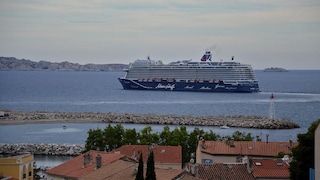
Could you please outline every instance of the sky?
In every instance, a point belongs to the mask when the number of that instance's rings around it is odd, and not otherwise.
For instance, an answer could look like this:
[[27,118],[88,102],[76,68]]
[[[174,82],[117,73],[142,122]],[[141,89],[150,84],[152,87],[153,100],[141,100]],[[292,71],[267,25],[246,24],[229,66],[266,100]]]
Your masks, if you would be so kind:
[[180,60],[191,59],[198,62],[206,50],[212,51],[214,61],[229,61],[233,55],[236,61],[247,64],[251,64],[254,69],[263,69],[269,67],[280,67],[288,69],[320,69],[320,0],[314,0],[218,0],[89,0],[0,0],[0,56],[21,58],[37,61],[43,60],[53,62],[59,62],[68,61],[73,63],[86,64],[90,63],[99,64],[106,64],[115,63],[128,64],[137,59],[144,59],[148,56],[156,60],[161,60],[165,63]]

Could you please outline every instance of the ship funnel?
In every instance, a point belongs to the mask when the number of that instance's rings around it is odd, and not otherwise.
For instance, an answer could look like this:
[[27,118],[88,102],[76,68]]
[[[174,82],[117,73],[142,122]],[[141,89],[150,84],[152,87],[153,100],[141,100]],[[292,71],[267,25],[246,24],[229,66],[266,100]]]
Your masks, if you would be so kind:
[[204,55],[202,56],[201,61],[207,61],[207,60],[211,61],[211,52],[210,51],[206,51]]

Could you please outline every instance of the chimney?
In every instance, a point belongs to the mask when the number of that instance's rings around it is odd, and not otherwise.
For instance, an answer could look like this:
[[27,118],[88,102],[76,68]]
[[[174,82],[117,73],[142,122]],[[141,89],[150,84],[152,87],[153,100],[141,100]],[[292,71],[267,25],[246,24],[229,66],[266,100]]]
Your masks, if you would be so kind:
[[266,134],[266,143],[268,143],[269,134]]
[[137,158],[136,159],[135,147],[133,147],[132,156],[131,158],[136,160]]
[[291,139],[289,141],[289,145],[290,151],[292,149],[293,145],[293,143]]
[[260,135],[259,137],[257,134],[256,139],[256,141],[259,142],[261,141]]
[[86,156],[88,155],[84,154],[83,157],[83,169],[85,167],[87,163],[86,158],[87,160]]
[[89,152],[88,154],[84,154],[83,157],[83,168],[84,168],[89,164],[91,159],[89,158],[91,158]]
[[252,171],[252,166],[253,164],[252,159],[248,159],[247,164],[247,170],[250,174]]
[[96,169],[99,169],[102,165],[102,159],[100,155],[98,154],[96,158]]
[[235,139],[231,138],[230,143],[230,147],[235,147],[234,140]]
[[190,164],[190,172],[193,176],[198,177],[199,176],[198,173],[198,166],[200,165],[196,164]]
[[202,142],[201,141],[202,144],[201,145],[203,149],[206,149],[205,141],[203,137],[200,138]]

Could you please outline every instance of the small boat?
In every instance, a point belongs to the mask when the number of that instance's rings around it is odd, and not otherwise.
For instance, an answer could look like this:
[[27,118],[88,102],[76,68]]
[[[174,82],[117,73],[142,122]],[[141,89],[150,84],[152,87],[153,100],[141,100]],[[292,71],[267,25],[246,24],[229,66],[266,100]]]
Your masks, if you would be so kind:
[[224,126],[220,126],[220,129],[226,129],[230,128],[226,125],[222,125]]
[[67,129],[67,125],[63,125],[63,129]]

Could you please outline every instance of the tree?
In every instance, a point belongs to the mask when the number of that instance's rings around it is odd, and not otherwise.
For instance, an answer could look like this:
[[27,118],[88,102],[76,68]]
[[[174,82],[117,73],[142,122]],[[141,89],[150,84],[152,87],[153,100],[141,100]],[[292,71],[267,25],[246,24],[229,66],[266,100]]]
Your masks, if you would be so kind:
[[155,168],[154,161],[154,155],[153,150],[152,148],[149,152],[147,163],[146,178],[146,180],[156,180]]
[[117,125],[113,127],[109,124],[104,130],[103,134],[103,138],[106,146],[108,146],[109,150],[113,150],[117,148],[122,146],[123,144],[123,138],[124,130],[122,125],[121,124],[117,124]]
[[160,138],[160,145],[162,145],[166,146],[171,145],[171,133],[170,128],[169,126],[165,126],[164,125],[163,130],[160,134],[159,136]]
[[143,169],[144,164],[143,163],[143,156],[141,151],[139,158],[138,172],[137,172],[135,180],[144,180]]
[[231,138],[230,136],[226,136],[225,139],[233,139],[235,141],[251,141],[255,138],[251,135],[251,133],[246,134],[245,132],[236,131],[232,134]]
[[304,134],[298,134],[297,136],[299,144],[295,147],[292,150],[293,159],[291,163],[289,168],[290,174],[290,178],[294,180],[303,179],[309,179],[309,168],[314,168],[314,158],[315,136],[314,138],[316,128],[320,123],[320,119],[310,124],[312,125],[308,128],[308,132]]
[[96,129],[90,129],[88,132],[88,136],[86,141],[85,150],[86,151],[93,150],[91,149],[96,150],[101,149],[101,151],[104,147],[104,142],[102,134],[103,134],[102,130],[98,128]]
[[211,132],[205,132],[204,134],[204,138],[205,140],[209,140],[216,141],[216,140],[222,138],[220,136],[216,134],[211,130],[209,131]]
[[127,129],[124,131],[123,138],[123,144],[138,144],[139,133],[137,133],[135,128],[133,129]]
[[159,140],[159,135],[156,133],[152,134],[151,131],[152,133],[152,127],[150,126],[146,126],[145,128],[141,130],[140,137],[139,136],[140,143],[141,145],[145,145],[158,144]]

